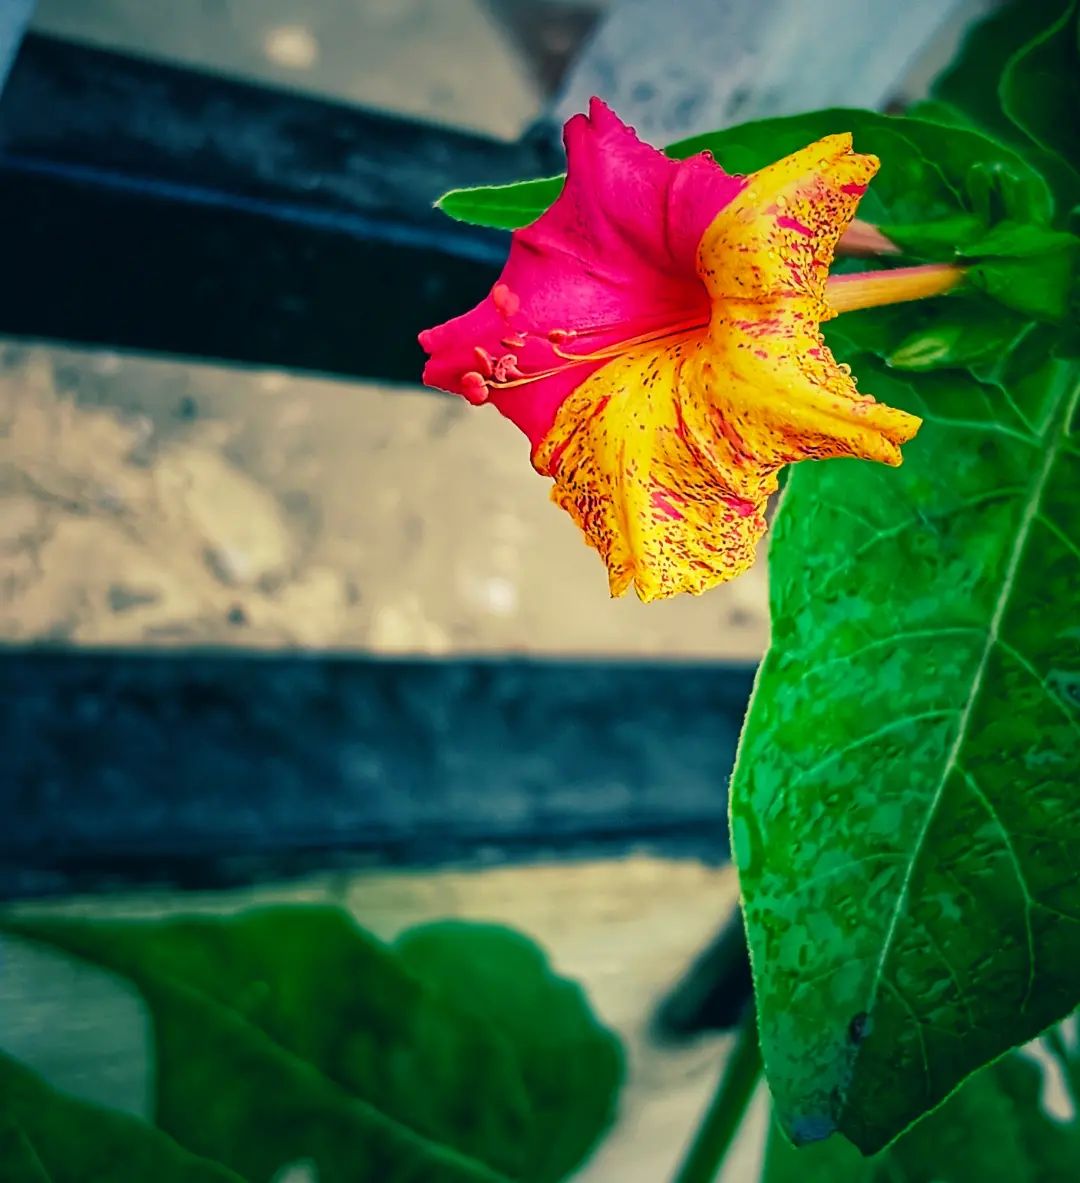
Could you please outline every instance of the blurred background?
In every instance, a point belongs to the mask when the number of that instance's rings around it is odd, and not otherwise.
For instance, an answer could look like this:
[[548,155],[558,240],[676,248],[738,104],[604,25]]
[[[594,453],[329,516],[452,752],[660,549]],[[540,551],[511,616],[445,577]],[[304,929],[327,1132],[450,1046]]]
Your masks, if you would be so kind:
[[[747,118],[837,103],[894,108],[919,95],[984,3],[915,0],[898,14],[889,4],[592,0],[42,0],[1,9],[14,64],[0,103],[6,291],[0,301],[0,731],[4,738],[0,891],[39,910],[106,917],[226,910],[266,902],[336,901],[379,937],[446,915],[502,921],[535,938],[626,1042],[630,1070],[617,1129],[579,1176],[631,1182],[665,1178],[711,1089],[728,1036],[656,1039],[652,1017],[732,911],[736,890],[726,858],[725,787],[753,669],[768,640],[765,566],[704,596],[651,605],[608,598],[603,568],[530,468],[525,438],[493,412],[420,388],[416,330],[474,304],[497,275],[502,237],[447,225],[429,206],[444,188],[559,172],[558,125],[597,92],[657,143]],[[113,977],[8,939],[0,982],[1,1046],[71,1093],[145,1115],[150,1051],[137,995]],[[690,990],[691,1026],[708,1027],[708,981]],[[748,1143],[731,1178],[749,1178],[757,1147]]]

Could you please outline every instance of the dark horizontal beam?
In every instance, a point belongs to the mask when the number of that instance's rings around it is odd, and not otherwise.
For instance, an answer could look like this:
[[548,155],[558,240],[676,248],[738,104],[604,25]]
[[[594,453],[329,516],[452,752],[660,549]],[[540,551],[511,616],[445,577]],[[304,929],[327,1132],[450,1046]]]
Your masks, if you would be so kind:
[[726,855],[726,784],[753,675],[750,667],[632,662],[439,660],[378,660],[360,657],[194,654],[181,656],[0,650],[0,817],[0,896],[155,880],[194,886],[363,858],[414,865],[473,858],[484,849],[502,858],[621,851],[644,844],[715,858]]
[[558,155],[543,134],[515,144],[30,34],[23,42],[0,103],[0,236],[5,282],[0,287],[0,329],[2,333],[381,379],[416,380],[423,361],[415,334],[476,302],[493,282],[505,250],[505,236],[453,223],[431,207],[444,190],[463,184],[497,183],[558,170]]

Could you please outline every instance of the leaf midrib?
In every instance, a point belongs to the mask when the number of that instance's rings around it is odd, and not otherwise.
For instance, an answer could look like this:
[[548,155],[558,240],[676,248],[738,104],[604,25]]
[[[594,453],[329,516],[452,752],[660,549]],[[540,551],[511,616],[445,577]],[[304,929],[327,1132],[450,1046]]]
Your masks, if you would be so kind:
[[[1080,380],[1071,389],[1063,388],[1047,418],[1046,440],[1053,429],[1055,436],[1046,449],[1044,461],[1033,481],[992,617],[987,630],[987,637],[957,724],[956,734],[945,759],[941,777],[927,809],[923,826],[916,840],[897,898],[870,986],[867,1011],[872,1014],[884,976],[885,967],[893,946],[901,918],[905,911],[914,870],[925,848],[925,842],[949,781],[958,764],[959,754],[966,739],[973,711],[982,688],[990,658],[998,642],[1001,625],[1010,602],[1017,574],[1029,541],[1032,527],[1040,515],[1040,504],[1052,471],[1062,449],[1068,424],[1080,398]],[[841,1112],[847,1105],[846,1089],[839,1105]],[[856,1050],[852,1065],[859,1058]]]

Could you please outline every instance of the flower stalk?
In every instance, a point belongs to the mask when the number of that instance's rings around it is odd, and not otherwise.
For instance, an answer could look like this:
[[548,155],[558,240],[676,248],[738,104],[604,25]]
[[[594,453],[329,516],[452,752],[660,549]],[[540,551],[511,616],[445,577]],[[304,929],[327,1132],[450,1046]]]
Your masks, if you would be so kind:
[[950,264],[928,264],[904,268],[829,276],[827,287],[827,301],[837,313],[922,299],[944,294],[955,288],[964,277],[963,269]]
[[674,1178],[673,1183],[714,1183],[723,1164],[761,1077],[763,1068],[758,1036],[756,1012],[752,1001],[746,1008],[736,1035],[736,1040],[717,1087],[687,1153]]

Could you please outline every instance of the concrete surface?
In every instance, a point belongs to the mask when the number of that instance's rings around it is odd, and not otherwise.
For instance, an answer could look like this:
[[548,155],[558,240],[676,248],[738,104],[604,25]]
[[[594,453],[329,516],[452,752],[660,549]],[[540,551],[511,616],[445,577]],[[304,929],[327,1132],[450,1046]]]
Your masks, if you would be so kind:
[[0,353],[0,641],[25,643],[40,640],[85,645],[311,647],[397,653],[584,653],[755,659],[764,649],[767,629],[764,563],[742,579],[704,595],[646,606],[631,596],[612,602],[601,562],[583,543],[571,520],[548,501],[549,483],[531,470],[525,438],[491,409],[472,410],[461,399],[407,388],[389,388],[7,342]]

